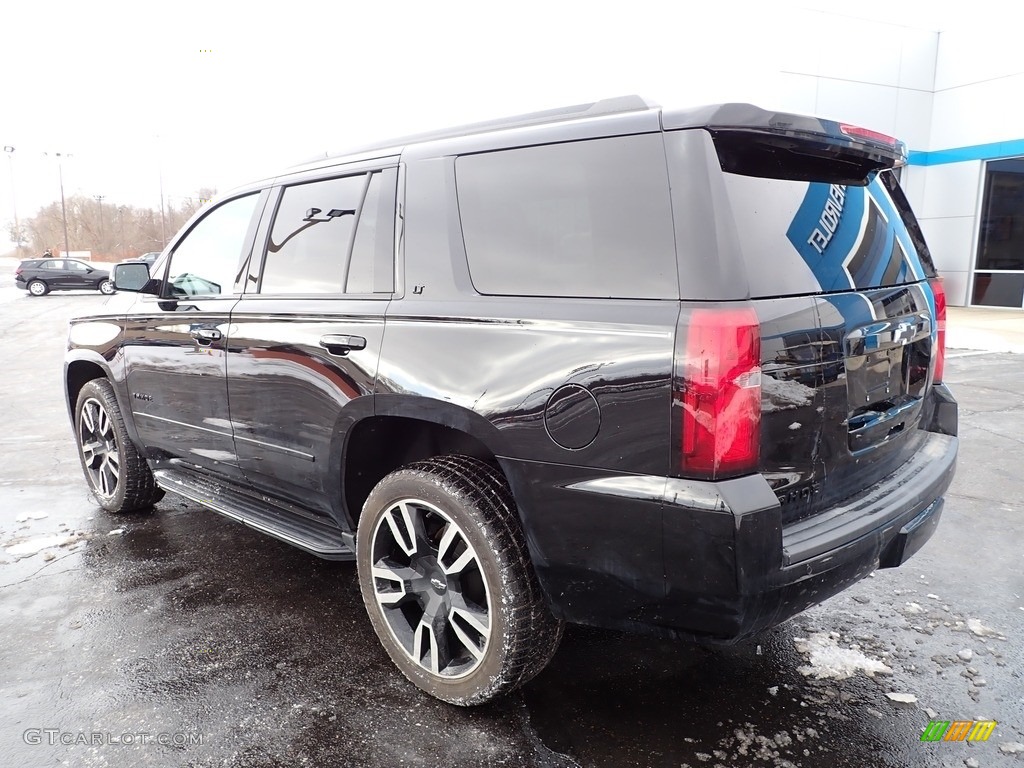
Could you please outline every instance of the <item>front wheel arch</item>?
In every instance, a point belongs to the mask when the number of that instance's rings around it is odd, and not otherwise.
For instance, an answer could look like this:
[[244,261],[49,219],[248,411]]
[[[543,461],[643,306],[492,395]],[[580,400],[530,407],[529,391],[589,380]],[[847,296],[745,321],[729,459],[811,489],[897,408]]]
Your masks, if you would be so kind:
[[163,497],[163,492],[157,485],[148,465],[130,438],[112,384],[105,378],[95,378],[86,382],[79,390],[73,411],[73,426],[81,465],[92,494],[101,507],[112,513],[130,512],[150,508]]

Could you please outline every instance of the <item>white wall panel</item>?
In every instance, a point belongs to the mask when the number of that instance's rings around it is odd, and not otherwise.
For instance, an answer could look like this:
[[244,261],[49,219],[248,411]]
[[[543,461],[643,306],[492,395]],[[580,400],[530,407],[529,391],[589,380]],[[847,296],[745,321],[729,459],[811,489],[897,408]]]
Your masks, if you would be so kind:
[[817,112],[821,116],[851,123],[892,135],[896,130],[897,88],[880,86],[867,83],[821,78],[819,82]]
[[895,136],[904,141],[910,150],[927,150],[929,146],[932,111],[933,94],[926,91],[911,90],[900,88],[897,93],[897,102],[895,124]]
[[898,85],[903,88],[915,89],[930,92],[934,90],[936,60],[940,36],[937,32],[903,27],[902,32],[901,61]]
[[969,273],[962,271],[942,271],[943,283],[948,305],[957,306],[966,306],[969,302]]
[[924,168],[925,182],[925,191],[922,203],[916,212],[921,218],[938,218],[964,216],[975,216],[978,204],[979,183],[982,166],[980,160],[931,166]]
[[774,50],[776,64],[780,72],[818,76],[821,52],[826,38],[824,33],[828,28],[832,15],[818,12],[791,13],[774,33],[776,43]]
[[923,207],[925,190],[926,168],[919,166],[907,166],[903,169],[900,183],[916,215],[920,216]]
[[935,84],[935,90],[941,91],[1006,76],[1024,71],[1024,48],[1020,43],[1021,28],[1024,24],[1024,10],[1016,3],[1007,2],[997,14],[993,14],[986,25],[965,18],[964,23],[947,27],[939,37]]
[[920,224],[937,269],[943,274],[950,272],[966,272],[971,268],[973,261],[973,235],[975,227],[975,221],[973,216],[932,219],[920,218]]
[[759,105],[767,108],[804,114],[814,115],[817,111],[817,101],[819,78],[813,76],[788,73],[778,73],[774,79],[770,92],[765,93],[763,98],[759,100]]
[[893,25],[855,18],[826,14],[820,33],[824,41],[820,55],[819,74],[823,77],[885,85],[894,87],[899,85],[902,45],[902,28]]
[[932,112],[931,149],[936,150],[1024,138],[1024,72],[1011,76],[935,93]]

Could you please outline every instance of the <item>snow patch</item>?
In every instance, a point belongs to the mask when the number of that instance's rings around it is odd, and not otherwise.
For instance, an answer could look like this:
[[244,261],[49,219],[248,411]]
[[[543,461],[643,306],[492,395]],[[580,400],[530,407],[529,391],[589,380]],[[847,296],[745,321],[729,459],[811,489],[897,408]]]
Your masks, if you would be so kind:
[[971,633],[979,637],[1001,637],[1000,633],[982,624],[982,622],[978,619],[969,618],[967,621],[967,626]]
[[886,693],[887,698],[896,703],[909,704],[913,704],[917,702],[917,697],[914,695],[909,693],[895,692]]
[[766,397],[765,411],[770,412],[794,409],[804,406],[810,405],[813,401],[815,390],[797,381],[789,381],[776,379],[770,375],[762,375],[761,380],[762,395]]
[[39,537],[21,542],[7,548],[6,552],[10,555],[18,557],[25,557],[33,555],[45,549],[61,546],[66,543],[70,543],[71,539],[64,535],[50,535],[52,536]]
[[872,678],[876,673],[890,674],[892,670],[882,662],[867,656],[857,648],[841,648],[838,644],[838,633],[821,633],[813,633],[809,638],[794,638],[797,650],[808,655],[809,664],[798,668],[799,672],[805,676],[813,676],[817,679],[831,678],[839,680],[846,679],[861,671]]

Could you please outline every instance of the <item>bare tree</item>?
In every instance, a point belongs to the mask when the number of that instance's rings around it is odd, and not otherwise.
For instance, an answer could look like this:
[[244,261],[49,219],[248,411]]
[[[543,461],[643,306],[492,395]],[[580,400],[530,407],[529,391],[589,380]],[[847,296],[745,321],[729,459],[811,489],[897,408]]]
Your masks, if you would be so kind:
[[[69,247],[73,250],[90,250],[95,260],[116,260],[135,257],[143,253],[162,249],[160,213],[152,209],[108,203],[104,196],[75,195],[66,199],[67,223]],[[22,243],[28,243],[33,252],[40,253],[49,247],[55,252],[63,248],[63,222],[60,202],[56,201],[40,208],[35,216],[21,222],[23,232]],[[215,194],[215,189],[201,188],[194,197],[178,198],[177,205],[173,201],[165,207],[166,229],[169,237],[176,232]],[[12,224],[11,239],[15,240]]]

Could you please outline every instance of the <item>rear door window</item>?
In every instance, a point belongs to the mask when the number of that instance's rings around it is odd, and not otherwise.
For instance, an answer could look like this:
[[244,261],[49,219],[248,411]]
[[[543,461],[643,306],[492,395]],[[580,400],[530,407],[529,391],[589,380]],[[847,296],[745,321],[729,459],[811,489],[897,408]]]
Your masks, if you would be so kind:
[[456,162],[458,200],[467,257],[474,287],[481,293],[503,295],[671,299],[679,296],[669,185],[662,137],[658,133],[521,148],[459,157]]
[[389,169],[293,185],[284,188],[267,245],[260,287],[262,295],[324,295],[392,293],[394,289],[394,230],[397,169]]

